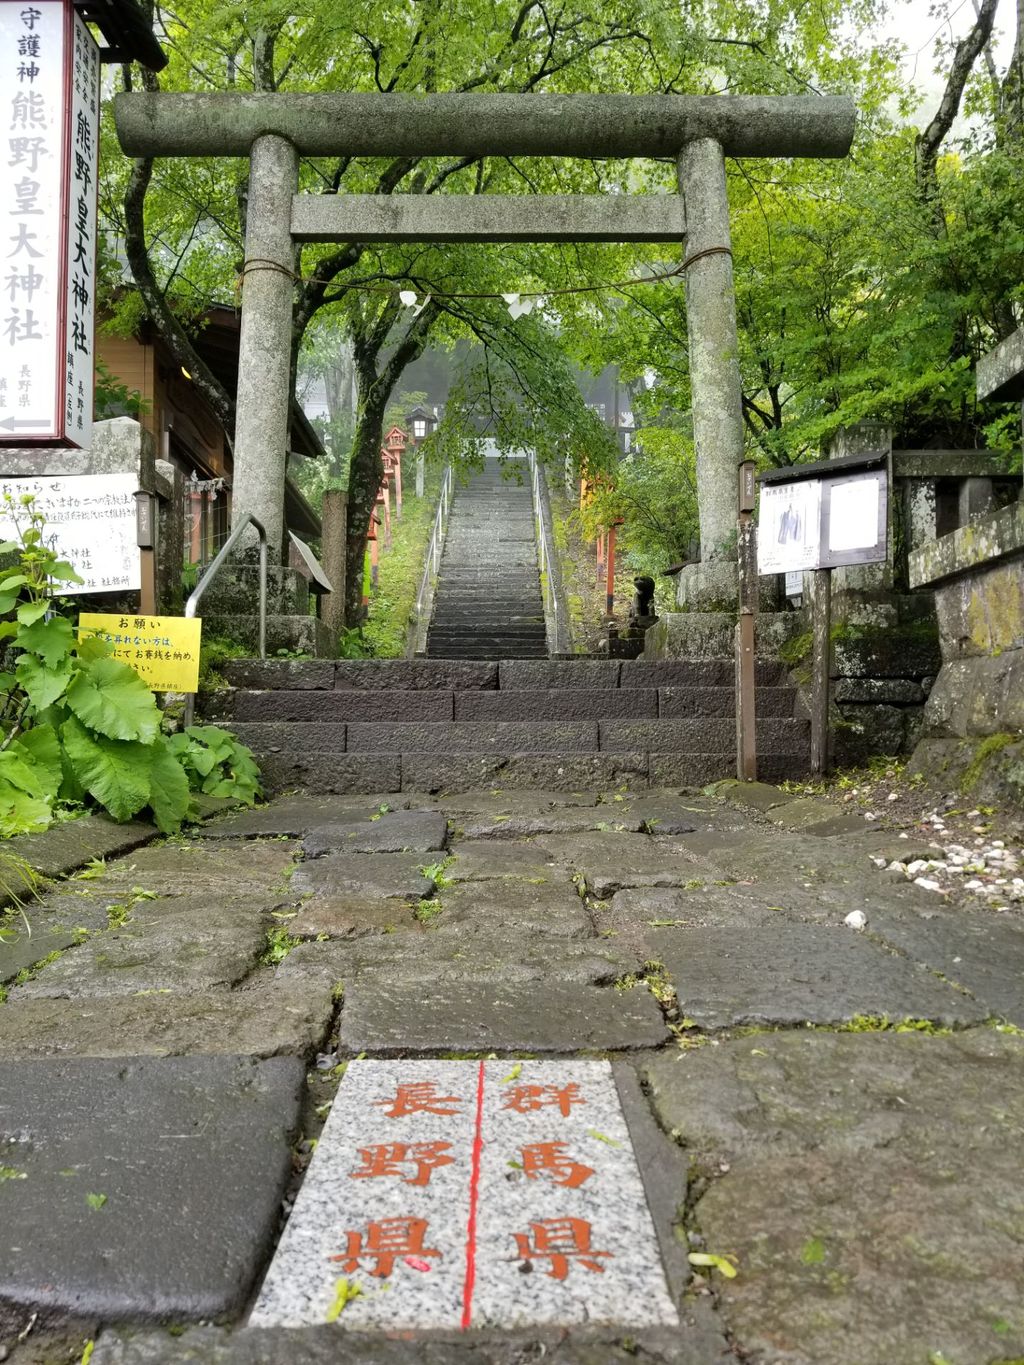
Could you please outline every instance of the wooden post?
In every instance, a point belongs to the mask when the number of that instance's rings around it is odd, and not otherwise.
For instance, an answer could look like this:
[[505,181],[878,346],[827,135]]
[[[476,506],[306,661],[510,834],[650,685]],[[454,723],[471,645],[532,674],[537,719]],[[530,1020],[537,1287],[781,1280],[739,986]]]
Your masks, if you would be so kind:
[[[377,533],[378,518],[372,514],[367,538],[370,552],[371,572],[371,586],[375,588],[378,582],[379,558],[379,545]],[[364,605],[368,605],[368,598],[364,595]]]
[[345,627],[346,556],[347,522],[347,492],[337,489],[327,489],[324,495],[322,510],[322,546],[324,570],[333,590],[323,598],[322,617],[331,632],[339,639]]
[[756,667],[755,626],[758,593],[755,530],[753,519],[755,500],[755,465],[753,461],[742,461],[739,466],[738,529],[737,543],[739,615],[736,636],[736,713],[737,735],[737,776],[740,781],[755,781],[757,777],[756,717]]
[[609,616],[613,615],[614,609],[614,586],[615,564],[616,524],[612,524],[608,529],[607,536],[606,571],[606,611]]
[[385,475],[381,488],[379,496],[383,506],[384,541],[385,549],[391,549],[391,524],[389,478]]
[[831,656],[831,569],[815,569],[811,575],[812,660],[811,727],[811,769],[813,775],[820,776],[827,774],[829,764],[828,746]]
[[399,446],[394,448],[394,467],[395,483],[396,505],[396,518],[400,518],[402,511],[402,467],[401,462],[402,452],[402,448]]
[[598,531],[596,541],[596,553],[597,581],[599,584],[605,579],[605,536],[604,532]]

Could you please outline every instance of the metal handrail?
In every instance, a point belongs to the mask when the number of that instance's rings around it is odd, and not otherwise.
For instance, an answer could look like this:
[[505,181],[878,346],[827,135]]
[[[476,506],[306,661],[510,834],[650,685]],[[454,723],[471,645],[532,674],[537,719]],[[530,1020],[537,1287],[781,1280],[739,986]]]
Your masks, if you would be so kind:
[[438,505],[426,554],[424,570],[416,600],[412,610],[406,656],[411,657],[425,650],[427,632],[433,601],[433,596],[440,565],[452,496],[453,466],[448,463],[443,473]]
[[571,629],[563,593],[560,568],[555,546],[546,476],[533,451],[528,451],[527,457],[530,470],[539,568],[543,588],[545,621],[549,655],[563,655],[572,653]]
[[[259,597],[258,640],[259,658],[266,659],[268,548],[266,531],[261,522],[250,513],[245,513],[236,523],[227,539],[206,569],[184,606],[184,617],[193,619],[197,614],[200,600],[219,572],[221,567],[246,530],[251,526],[256,530],[259,540]],[[186,701],[185,724],[190,725],[194,716],[195,696],[191,693]]]

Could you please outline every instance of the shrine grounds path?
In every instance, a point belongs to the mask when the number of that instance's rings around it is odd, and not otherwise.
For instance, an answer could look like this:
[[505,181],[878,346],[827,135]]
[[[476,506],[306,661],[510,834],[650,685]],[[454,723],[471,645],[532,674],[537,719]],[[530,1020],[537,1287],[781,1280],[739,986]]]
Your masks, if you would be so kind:
[[[66,877],[84,856],[48,845],[52,885],[23,928],[0,947],[7,999],[0,1007],[0,1359],[25,1365],[74,1360],[99,1365],[352,1363],[650,1365],[1020,1365],[1024,1350],[1024,906],[928,890],[902,869],[940,855],[928,832],[882,829],[816,798],[724,783],[706,791],[471,792],[453,796],[282,796],[259,810],[223,813],[182,837],[159,841],[146,828],[91,825],[108,857]],[[519,1059],[609,1059],[654,1223],[654,1240],[681,1323],[670,1328],[599,1321],[502,1331],[363,1333],[338,1320],[300,1329],[244,1326],[347,1064],[352,1058],[472,1059]],[[1021,850],[1003,849],[1003,885],[1013,888]],[[735,1277],[689,1257],[727,1257]]]

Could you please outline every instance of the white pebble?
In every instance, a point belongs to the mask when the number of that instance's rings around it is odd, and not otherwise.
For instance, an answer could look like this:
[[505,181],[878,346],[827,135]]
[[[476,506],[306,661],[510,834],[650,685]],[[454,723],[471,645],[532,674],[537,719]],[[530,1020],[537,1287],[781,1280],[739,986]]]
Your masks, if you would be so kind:
[[940,892],[942,889],[939,883],[935,881],[921,877],[915,877],[914,883],[929,891]]
[[859,910],[854,910],[847,915],[844,920],[845,925],[857,930],[863,930],[867,923],[867,918],[863,911]]

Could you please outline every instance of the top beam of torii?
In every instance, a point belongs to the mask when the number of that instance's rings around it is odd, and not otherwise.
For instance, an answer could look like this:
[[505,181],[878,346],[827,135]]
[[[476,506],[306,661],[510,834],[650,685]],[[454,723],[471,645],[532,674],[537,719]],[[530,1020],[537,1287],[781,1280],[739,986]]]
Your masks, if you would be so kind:
[[125,153],[138,156],[247,156],[256,137],[273,133],[288,140],[301,155],[331,156],[532,155],[591,158],[676,157],[686,144],[702,139],[716,140],[726,156],[838,158],[850,152],[855,126],[854,101],[845,97],[677,96],[673,95],[448,93],[419,96],[395,93],[160,93],[119,94],[114,100],[116,128]]

